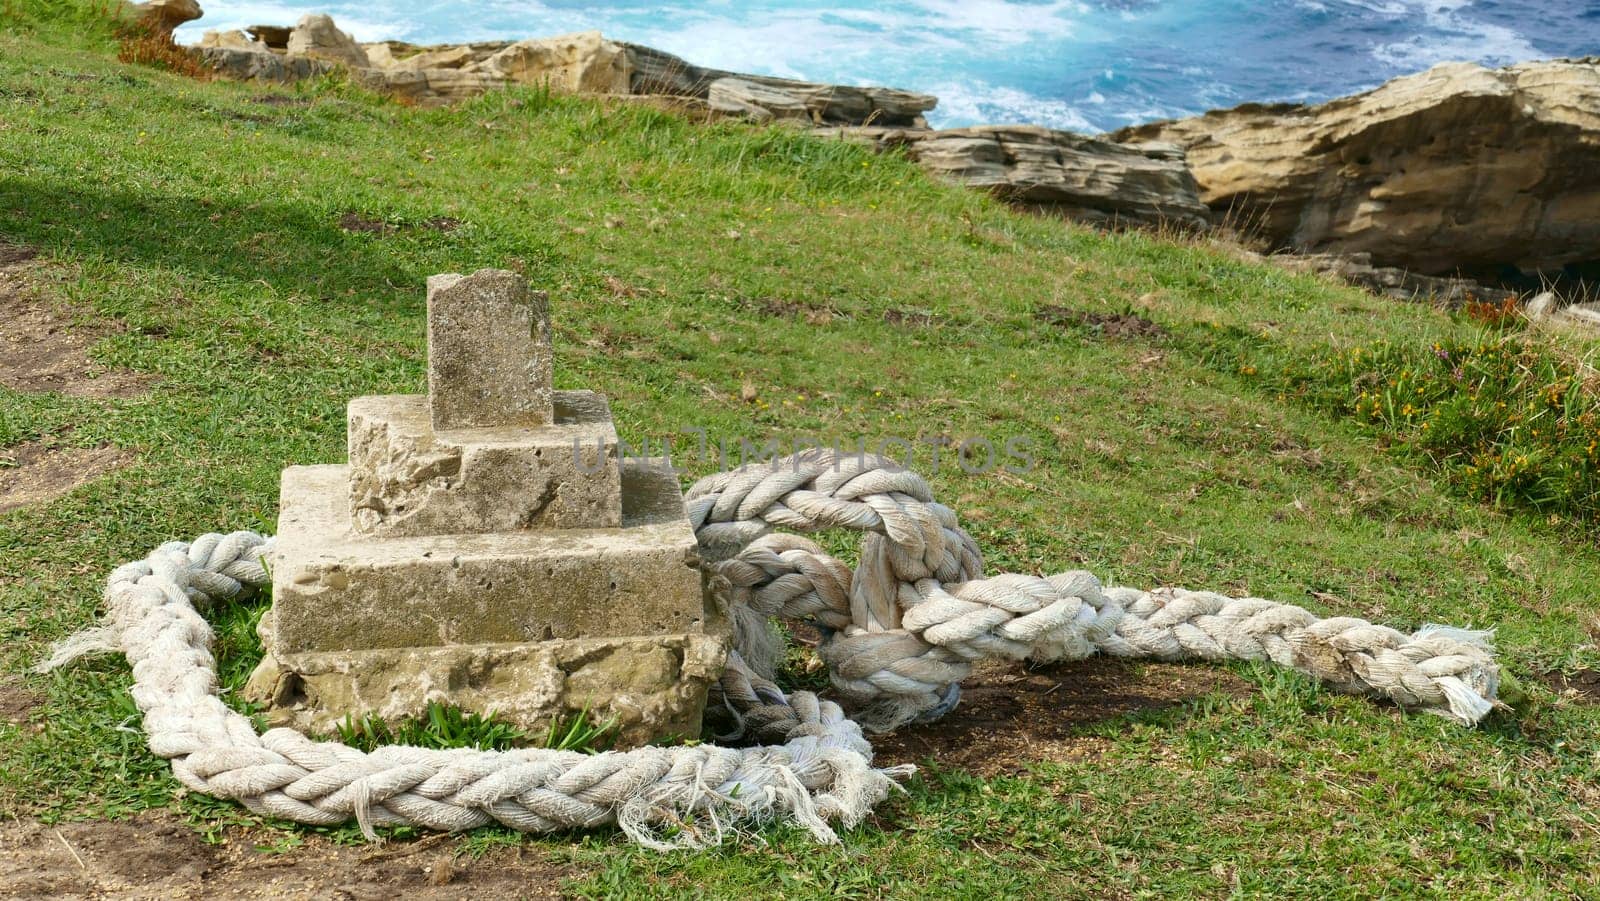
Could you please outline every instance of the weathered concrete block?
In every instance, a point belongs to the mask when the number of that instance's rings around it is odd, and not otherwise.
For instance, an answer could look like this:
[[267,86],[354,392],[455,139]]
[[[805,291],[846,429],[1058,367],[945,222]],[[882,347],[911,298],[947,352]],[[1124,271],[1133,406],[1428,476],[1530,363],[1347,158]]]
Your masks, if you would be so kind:
[[349,403],[348,465],[292,467],[283,473],[278,535],[267,558],[273,577],[273,606],[259,628],[267,653],[246,692],[269,705],[273,722],[327,731],[348,717],[376,714],[388,719],[422,715],[433,701],[498,715],[532,730],[582,708],[621,721],[623,743],[697,734],[708,688],[723,668],[732,626],[707,587],[676,475],[665,461],[622,460],[607,402],[592,391],[553,392],[546,301],[513,273],[486,269],[469,276],[436,276],[428,282],[429,396],[364,396]]
[[290,467],[283,476],[278,538],[269,559],[274,579],[270,632],[275,653],[523,642],[555,639],[598,638],[708,632],[720,628],[704,594],[695,538],[683,512],[680,489],[672,471],[630,463],[622,468],[622,528],[549,530],[494,534],[374,538],[354,532],[345,498],[350,471],[346,466]]
[[547,295],[529,291],[523,278],[509,271],[484,269],[469,276],[453,274],[431,276],[428,281],[429,390],[433,425],[436,430],[507,427],[537,427],[553,422],[552,364]]
[[726,660],[726,639],[720,635],[680,634],[646,637],[288,654],[269,653],[247,683],[245,696],[269,706],[269,724],[330,733],[348,716],[358,718],[374,713],[390,721],[424,715],[429,702],[445,703],[490,714],[537,734],[552,722],[586,709],[594,722],[615,718],[621,744],[639,744],[667,737],[698,737],[708,687],[720,676]]
[[434,432],[424,397],[407,395],[362,397],[351,400],[348,415],[349,495],[353,528],[363,534],[386,537],[517,532],[531,529],[616,528],[623,524],[617,437],[605,399],[591,392],[555,392],[555,423],[541,427],[466,429]]

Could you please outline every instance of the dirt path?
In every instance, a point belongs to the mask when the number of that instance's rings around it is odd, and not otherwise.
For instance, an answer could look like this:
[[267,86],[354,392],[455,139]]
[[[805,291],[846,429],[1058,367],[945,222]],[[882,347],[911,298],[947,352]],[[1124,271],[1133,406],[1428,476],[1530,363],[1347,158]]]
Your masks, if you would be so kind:
[[1081,734],[1086,726],[1139,712],[1164,710],[1215,692],[1240,696],[1252,690],[1249,684],[1226,670],[1207,666],[1129,663],[1104,657],[1031,669],[1016,663],[990,662],[981,664],[964,683],[960,707],[935,723],[905,728],[874,740],[875,762],[880,765],[933,761],[939,765],[987,776],[1020,774],[1031,762],[1076,760],[1095,754],[1111,743],[1108,739]]
[[58,392],[81,397],[128,397],[142,392],[152,382],[148,376],[120,370],[108,370],[93,363],[87,353],[94,344],[114,329],[108,326],[89,327],[73,323],[70,314],[39,299],[30,283],[39,267],[31,262],[38,255],[33,249],[0,240],[0,385],[21,392]]
[[47,899],[344,899],[382,901],[423,899],[560,897],[560,885],[576,872],[545,860],[537,849],[525,846],[496,849],[476,859],[452,853],[450,836],[432,836],[412,842],[394,842],[378,846],[343,846],[309,834],[298,847],[278,852],[259,848],[256,842],[275,840],[275,835],[233,834],[225,844],[209,845],[189,826],[168,814],[147,814],[132,820],[51,825],[24,821],[0,825],[0,898]]

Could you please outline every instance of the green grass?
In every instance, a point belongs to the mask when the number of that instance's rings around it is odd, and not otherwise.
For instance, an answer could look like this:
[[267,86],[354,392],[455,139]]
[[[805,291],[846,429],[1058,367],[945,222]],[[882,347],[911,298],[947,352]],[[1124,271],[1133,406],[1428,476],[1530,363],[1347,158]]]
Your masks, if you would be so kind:
[[[404,109],[327,81],[283,88],[195,82],[114,62],[96,38],[85,50],[61,28],[41,36],[0,30],[0,235],[42,249],[41,290],[85,321],[116,324],[93,358],[154,377],[148,394],[105,401],[0,391],[0,447],[34,440],[129,449],[137,461],[52,503],[0,516],[0,667],[44,699],[29,724],[0,726],[0,808],[17,817],[102,817],[173,805],[212,831],[260,821],[234,806],[186,795],[142,745],[124,663],[105,658],[47,677],[22,675],[51,642],[92,622],[104,573],[165,540],[215,529],[273,528],[280,468],[344,457],[344,403],[354,395],[423,390],[423,284],[429,273],[509,266],[550,292],[558,345],[557,384],[607,393],[624,437],[657,441],[697,426],[719,439],[1027,436],[1036,461],[1030,472],[967,474],[946,459],[930,481],[984,547],[991,571],[1050,572],[1083,566],[1121,584],[1172,583],[1266,596],[1409,628],[1431,621],[1496,628],[1501,657],[1529,696],[1476,731],[1321,691],[1297,675],[1236,665],[1254,692],[1099,724],[1084,735],[1096,752],[993,780],[932,766],[833,849],[776,826],[709,854],[658,855],[620,846],[614,834],[525,840],[582,873],[567,889],[578,895],[861,897],[1190,895],[1483,897],[1598,894],[1596,709],[1553,695],[1534,675],[1597,665],[1600,554],[1584,534],[1512,500],[1499,510],[1451,481],[1458,468],[1397,442],[1421,423],[1370,420],[1340,401],[1334,353],[1384,342],[1405,360],[1481,340],[1476,325],[1232,258],[1224,249],[1141,234],[1105,235],[931,182],[906,162],[780,130],[692,125],[661,111],[520,92],[497,93],[442,112]],[[1165,327],[1166,337],[1116,340],[1044,312],[1059,307],[1084,313],[1136,312]],[[215,610],[225,684],[248,671],[253,609]],[[345,232],[338,223],[350,211],[397,226],[384,234]],[[469,853],[515,839],[487,829],[461,840]],[[718,462],[692,453],[679,460],[701,475]],[[460,220],[453,232],[426,227],[436,216]]]
[[609,748],[616,725],[612,721],[595,722],[586,708],[566,720],[551,723],[542,740],[513,724],[502,721],[493,715],[484,716],[437,702],[429,702],[425,716],[391,723],[373,713],[361,718],[349,716],[338,726],[335,739],[346,745],[368,751],[384,745],[399,744],[438,749],[471,748],[482,750],[504,750],[516,747],[536,746],[556,750],[595,753]]

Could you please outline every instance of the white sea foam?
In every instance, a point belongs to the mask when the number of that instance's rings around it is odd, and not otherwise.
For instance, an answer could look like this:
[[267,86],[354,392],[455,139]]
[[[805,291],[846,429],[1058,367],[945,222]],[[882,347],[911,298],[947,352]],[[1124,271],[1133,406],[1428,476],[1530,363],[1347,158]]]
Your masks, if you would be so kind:
[[1372,56],[1379,61],[1404,71],[1413,71],[1447,61],[1469,61],[1492,65],[1500,65],[1540,57],[1540,52],[1522,35],[1508,27],[1472,19],[1467,14],[1474,0],[1428,0],[1414,4],[1414,11],[1422,14],[1427,31],[1402,40],[1379,45],[1373,49]]
[[361,41],[377,41],[403,38],[417,29],[415,20],[391,8],[391,4],[353,4],[356,10],[346,11],[336,4],[261,2],[257,0],[208,0],[203,4],[204,15],[201,20],[189,23],[177,30],[175,37],[179,42],[190,43],[197,41],[206,30],[234,30],[257,24],[292,24],[308,13],[333,12],[338,27]]
[[872,35],[844,23],[826,21],[804,10],[778,11],[758,21],[743,21],[686,10],[669,25],[619,30],[620,35],[679,55],[697,64],[717,68],[808,80],[865,80],[874,66],[856,66],[863,59],[897,51],[893,41],[880,36],[875,41]]
[[914,4],[923,15],[923,26],[930,29],[960,33],[970,39],[992,44],[1015,44],[1044,39],[1057,40],[1073,36],[1076,23],[1091,11],[1082,2],[1020,3],[1003,0],[917,0]]
[[939,105],[930,116],[930,122],[939,127],[953,127],[962,125],[1028,123],[1065,130],[1093,134],[1102,131],[1075,106],[1064,101],[1040,97],[1018,89],[975,81],[959,83],[945,83],[934,85],[931,90],[940,98]]

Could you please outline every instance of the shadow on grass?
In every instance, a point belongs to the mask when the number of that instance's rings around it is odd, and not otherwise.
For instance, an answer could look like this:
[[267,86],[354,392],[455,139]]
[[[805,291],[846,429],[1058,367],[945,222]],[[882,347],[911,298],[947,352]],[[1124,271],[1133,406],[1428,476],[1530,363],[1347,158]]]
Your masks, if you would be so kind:
[[110,188],[98,189],[18,179],[0,179],[0,235],[9,240],[67,252],[76,257],[100,257],[113,262],[148,266],[244,283],[265,282],[282,291],[330,299],[350,288],[362,293],[402,291],[419,297],[426,273],[401,261],[407,256],[386,243],[417,239],[348,231],[341,228],[338,213],[272,201],[247,203]]

